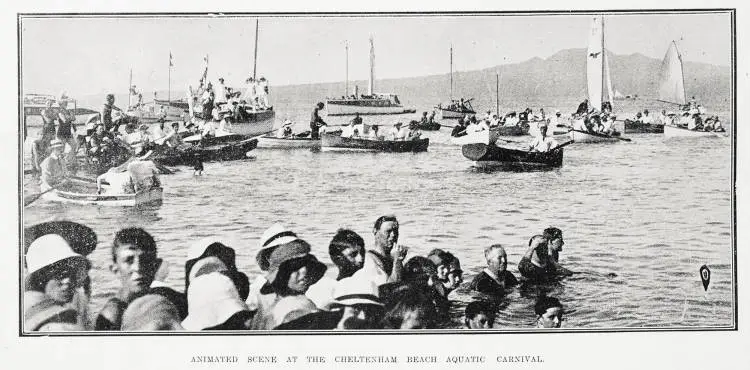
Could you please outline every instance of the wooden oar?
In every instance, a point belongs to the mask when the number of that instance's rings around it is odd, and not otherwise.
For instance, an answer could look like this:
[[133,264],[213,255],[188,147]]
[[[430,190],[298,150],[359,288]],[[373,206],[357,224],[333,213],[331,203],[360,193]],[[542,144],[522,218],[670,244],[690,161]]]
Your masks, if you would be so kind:
[[569,131],[572,131],[587,134],[593,136],[601,137],[606,138],[612,138],[624,141],[629,142],[632,140],[628,138],[617,137],[619,136],[614,136],[598,133],[584,131],[580,130],[572,129]]
[[24,198],[24,207],[28,206],[29,205],[37,200],[43,195],[53,190],[62,185],[62,184],[66,182],[64,181],[48,189],[39,193],[29,196]]
[[259,139],[259,138],[271,133],[279,130],[281,127],[278,128],[273,130],[272,130],[250,138],[241,141],[237,144],[242,144],[255,140]]

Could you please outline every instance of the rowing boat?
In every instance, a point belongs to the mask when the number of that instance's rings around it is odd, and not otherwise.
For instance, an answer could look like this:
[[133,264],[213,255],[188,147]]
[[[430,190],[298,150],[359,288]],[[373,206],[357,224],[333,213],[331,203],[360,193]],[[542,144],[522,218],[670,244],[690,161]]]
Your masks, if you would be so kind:
[[149,204],[158,205],[162,203],[163,188],[159,187],[153,187],[133,193],[127,194],[97,194],[96,184],[79,181],[70,181],[70,182],[48,192],[41,196],[44,200],[55,202],[83,205],[115,206],[126,207],[145,205]]
[[572,141],[583,143],[607,143],[616,142],[622,140],[617,136],[613,136],[600,133],[590,132],[586,132],[579,130],[571,130],[568,135]]
[[167,148],[163,149],[152,158],[152,160],[166,166],[193,166],[200,162],[223,161],[239,160],[247,158],[247,153],[257,147],[258,143],[258,139],[247,139],[239,142],[210,145],[184,145],[174,148]]
[[321,151],[358,151],[381,152],[422,152],[426,151],[429,145],[429,138],[414,140],[372,140],[342,137],[337,131],[332,133],[323,133],[321,136]]
[[624,124],[624,133],[664,133],[664,125],[660,124],[654,124],[644,123],[640,121],[634,121],[625,119]]
[[274,136],[263,136],[258,139],[258,148],[269,149],[295,149],[306,148],[315,149],[321,147],[321,139],[313,139],[309,137],[301,137],[278,138]]
[[484,168],[489,167],[499,167],[542,168],[550,168],[562,166],[563,156],[563,147],[561,146],[548,152],[532,152],[518,149],[502,147],[494,145],[476,144],[470,144],[462,146],[462,154],[468,159],[473,161],[476,167]]
[[675,137],[716,137],[723,136],[718,133],[711,131],[692,130],[682,127],[671,125],[664,125],[664,134],[666,138]]

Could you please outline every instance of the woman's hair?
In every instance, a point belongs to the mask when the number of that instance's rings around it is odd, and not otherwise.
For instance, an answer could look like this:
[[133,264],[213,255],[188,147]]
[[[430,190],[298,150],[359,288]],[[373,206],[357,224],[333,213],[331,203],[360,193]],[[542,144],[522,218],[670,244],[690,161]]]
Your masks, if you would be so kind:
[[404,283],[411,284],[416,284],[422,286],[426,286],[429,279],[437,274],[437,269],[434,263],[428,258],[420,256],[414,256],[407,261],[403,266],[402,279]]
[[288,283],[292,273],[307,265],[314,257],[310,254],[285,261],[279,266],[279,269],[275,279],[271,284],[273,291],[281,297],[301,294],[288,288]]
[[[46,284],[53,279],[59,278],[63,271],[67,269],[75,269],[74,265],[75,259],[71,258],[67,258],[44,267],[28,275],[25,282],[25,291],[33,291],[44,292]],[[87,261],[87,269],[90,266]]]
[[433,301],[423,289],[411,288],[402,291],[398,292],[396,297],[390,297],[385,307],[385,314],[382,321],[383,327],[387,329],[399,329],[401,326],[406,315],[415,311],[420,312],[425,324],[425,328],[434,328],[437,314]]

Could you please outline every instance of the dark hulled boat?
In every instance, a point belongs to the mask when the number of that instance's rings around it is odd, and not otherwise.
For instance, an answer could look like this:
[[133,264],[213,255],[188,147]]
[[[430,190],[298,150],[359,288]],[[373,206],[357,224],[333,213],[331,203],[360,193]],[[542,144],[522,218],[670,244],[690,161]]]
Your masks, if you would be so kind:
[[331,133],[325,133],[321,135],[321,151],[359,151],[382,152],[422,152],[426,151],[429,145],[429,138],[414,140],[398,140],[394,141],[388,140],[372,140],[342,137],[340,136],[340,132],[335,132]]
[[664,133],[664,125],[658,124],[650,124],[639,121],[625,120],[624,123],[624,133]]
[[233,143],[225,143],[209,145],[193,144],[195,145],[184,145],[174,148],[168,148],[161,151],[153,156],[152,160],[160,164],[168,166],[192,166],[200,162],[224,161],[239,160],[247,158],[247,153],[257,147],[258,143],[257,137]]
[[569,143],[566,143],[548,152],[533,152],[516,149],[500,147],[493,144],[489,145],[476,143],[462,146],[462,154],[468,159],[474,161],[477,167],[497,167],[501,166],[527,168],[550,168],[562,166],[563,156],[563,147]]

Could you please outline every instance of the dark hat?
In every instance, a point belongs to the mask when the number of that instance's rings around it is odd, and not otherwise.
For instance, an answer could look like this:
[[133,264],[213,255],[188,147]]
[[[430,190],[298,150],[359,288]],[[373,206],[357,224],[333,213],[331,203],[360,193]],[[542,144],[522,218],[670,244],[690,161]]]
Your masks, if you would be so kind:
[[83,256],[87,256],[96,248],[97,242],[97,235],[92,229],[82,224],[70,221],[50,221],[31,226],[24,229],[24,253],[26,253],[32,242],[43,235],[52,234],[58,234],[68,243],[74,252]]
[[296,267],[307,266],[313,282],[317,282],[321,278],[327,269],[326,265],[318,261],[316,257],[310,254],[310,245],[306,242],[300,239],[280,246],[273,251],[269,258],[269,270],[266,278],[269,283],[264,286],[261,290],[262,294],[270,294],[273,290],[270,284],[274,283],[280,271]]

